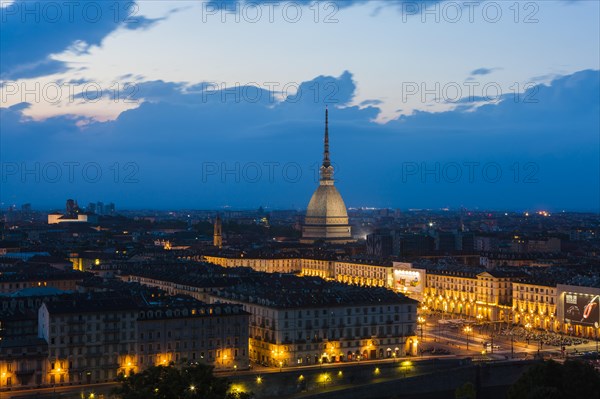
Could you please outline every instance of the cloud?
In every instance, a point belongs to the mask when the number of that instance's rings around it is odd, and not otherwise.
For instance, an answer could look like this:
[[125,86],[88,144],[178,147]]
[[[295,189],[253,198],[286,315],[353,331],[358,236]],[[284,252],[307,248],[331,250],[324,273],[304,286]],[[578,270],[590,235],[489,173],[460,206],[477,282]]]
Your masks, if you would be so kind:
[[[322,151],[324,106],[329,103],[331,153],[336,169],[337,184],[348,206],[436,207],[459,206],[510,209],[539,206],[597,211],[598,203],[600,105],[598,97],[600,82],[599,71],[582,71],[533,88],[516,99],[506,95],[499,102],[475,108],[465,107],[441,113],[420,112],[383,124],[372,122],[380,110],[374,105],[349,106],[357,89],[350,71],[337,77],[320,76],[299,85],[302,95],[289,95],[285,101],[279,101],[266,89],[250,92],[218,91],[206,84],[189,86],[182,82],[155,81],[139,83],[140,105],[107,122],[88,121],[84,118],[58,117],[36,122],[23,116],[25,104],[0,110],[2,122],[1,155],[3,162],[38,169],[41,176],[45,163],[79,163],[74,184],[66,180],[66,170],[60,182],[33,181],[31,176],[4,176],[2,202],[33,202],[45,200],[49,204],[62,204],[67,196],[76,197],[82,202],[101,199],[115,201],[120,207],[207,208],[228,205],[236,207],[255,207],[259,205],[304,208],[316,184],[316,174]],[[94,163],[101,167],[103,178],[97,182],[83,181],[81,167]],[[501,181],[491,183],[484,171],[487,164],[500,167]],[[315,92],[315,88],[329,84],[336,86],[337,103],[330,102],[329,93]],[[448,181],[450,171],[446,165],[461,165],[462,179],[453,183]],[[135,183],[124,182],[124,176],[133,171],[125,165],[135,165]],[[407,166],[418,168],[418,173],[406,175]],[[472,182],[465,164],[475,167]],[[265,97],[250,100],[250,93]]]
[[144,29],[148,29],[156,24],[161,21],[165,20],[167,18],[156,18],[152,19],[140,16],[133,18],[128,18],[124,23],[125,27],[130,30]]
[[84,46],[83,50],[92,45],[99,45],[106,36],[121,26],[131,29],[146,29],[162,19],[149,19],[140,15],[135,15],[131,10],[137,6],[135,2],[128,0],[105,1],[85,0],[74,2],[53,2],[18,0],[0,9],[0,79],[9,79],[29,78],[63,71],[68,67],[63,63],[53,60],[49,57],[69,49],[76,50],[73,45],[79,43]]
[[8,80],[25,79],[38,78],[36,77],[51,75],[65,72],[69,69],[66,63],[56,60],[46,58],[46,59],[28,64],[22,64],[17,66],[13,69],[2,74],[2,78]]
[[493,71],[499,69],[497,68],[480,68],[473,70],[470,75],[472,76],[479,75],[487,75],[492,73]]
[[370,100],[366,100],[360,103],[360,106],[375,105],[379,105],[383,103],[381,100],[372,99]]

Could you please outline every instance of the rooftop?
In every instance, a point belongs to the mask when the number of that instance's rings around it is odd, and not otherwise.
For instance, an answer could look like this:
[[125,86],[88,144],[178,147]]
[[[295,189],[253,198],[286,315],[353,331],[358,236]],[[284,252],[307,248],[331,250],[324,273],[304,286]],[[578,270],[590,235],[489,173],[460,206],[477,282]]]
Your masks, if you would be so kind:
[[257,273],[236,286],[222,289],[216,295],[224,298],[259,304],[277,308],[333,307],[356,306],[365,306],[385,304],[395,304],[416,303],[418,302],[401,294],[382,288],[363,287],[327,281],[314,277],[301,277],[285,274],[277,274]]

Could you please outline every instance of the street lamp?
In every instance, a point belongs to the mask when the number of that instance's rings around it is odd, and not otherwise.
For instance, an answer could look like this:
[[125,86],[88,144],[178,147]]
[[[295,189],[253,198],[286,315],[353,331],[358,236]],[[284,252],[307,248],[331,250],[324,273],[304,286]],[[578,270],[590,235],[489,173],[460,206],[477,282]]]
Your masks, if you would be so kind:
[[514,358],[514,336],[513,331],[510,331],[511,345],[511,359]]
[[469,350],[469,335],[472,331],[472,328],[470,326],[466,326],[464,329],[464,331],[466,334],[467,339],[466,342],[466,349]]
[[423,336],[423,332],[424,326],[426,320],[424,317],[420,316],[419,316],[417,320],[420,327],[421,342],[424,342]]
[[476,317],[478,325],[479,325],[479,331],[481,335],[482,333],[483,326],[482,322],[483,316],[480,312]]
[[526,337],[527,345],[529,345],[530,339],[530,332],[532,325],[528,322],[525,326],[527,333],[526,332]]

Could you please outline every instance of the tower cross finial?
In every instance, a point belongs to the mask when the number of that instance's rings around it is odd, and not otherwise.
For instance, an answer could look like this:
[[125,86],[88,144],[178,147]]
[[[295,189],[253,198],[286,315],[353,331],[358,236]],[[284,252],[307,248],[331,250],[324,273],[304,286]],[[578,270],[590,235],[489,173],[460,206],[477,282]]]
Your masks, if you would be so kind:
[[324,146],[324,151],[323,166],[328,168],[331,164],[329,156],[330,156],[329,151],[329,142],[328,121],[328,108],[326,105],[325,116],[325,125]]

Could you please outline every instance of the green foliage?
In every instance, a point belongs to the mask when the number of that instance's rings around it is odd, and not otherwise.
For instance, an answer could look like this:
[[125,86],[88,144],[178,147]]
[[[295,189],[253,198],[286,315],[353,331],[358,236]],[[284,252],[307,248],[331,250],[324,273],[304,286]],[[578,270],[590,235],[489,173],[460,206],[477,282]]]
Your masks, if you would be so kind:
[[456,389],[455,394],[455,398],[458,399],[476,399],[476,390],[474,385],[470,382],[466,382],[466,383]]
[[226,399],[250,399],[254,396],[253,395],[252,393],[240,392],[231,392],[227,394]]
[[579,361],[567,361],[563,364],[558,363],[551,360],[536,365],[532,367],[524,373],[510,389],[508,395],[508,399],[573,399],[598,397],[598,392],[600,392],[600,374],[590,364]]
[[250,399],[253,395],[245,393],[233,392],[228,393],[229,383],[226,379],[215,377],[213,373],[213,367],[202,365],[198,365],[179,369],[172,365],[166,366],[160,366],[152,367],[138,374],[120,377],[121,384],[113,393],[123,399],[185,399],[189,398],[216,399]]

